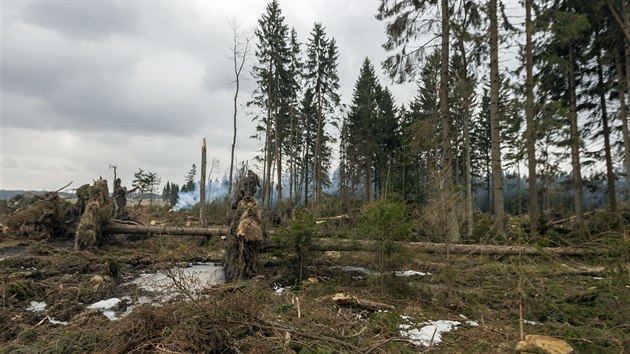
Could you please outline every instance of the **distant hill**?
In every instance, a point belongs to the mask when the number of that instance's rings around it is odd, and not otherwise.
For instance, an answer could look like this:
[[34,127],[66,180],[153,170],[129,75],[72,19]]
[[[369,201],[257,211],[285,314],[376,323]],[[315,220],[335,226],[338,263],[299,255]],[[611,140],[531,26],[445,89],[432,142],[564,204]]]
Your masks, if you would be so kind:
[[[0,189],[0,200],[9,200],[13,198],[18,195],[23,194],[21,195],[32,194],[42,195],[48,192],[46,191],[36,191],[14,190],[6,190],[2,189],[1,191]],[[61,192],[59,192],[59,196],[60,195],[64,197],[71,198],[75,195],[73,193]]]

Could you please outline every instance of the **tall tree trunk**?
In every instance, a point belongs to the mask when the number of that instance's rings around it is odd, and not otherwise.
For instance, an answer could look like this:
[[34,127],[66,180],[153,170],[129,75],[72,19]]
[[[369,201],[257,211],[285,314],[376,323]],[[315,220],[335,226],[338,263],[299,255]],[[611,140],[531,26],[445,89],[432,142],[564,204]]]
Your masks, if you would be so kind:
[[491,91],[491,108],[490,112],[491,128],[492,162],[494,209],[495,226],[496,232],[500,235],[504,235],[505,221],[503,183],[501,161],[500,138],[499,90],[500,86],[498,60],[498,32],[497,9],[497,0],[489,0],[490,30],[490,69]]
[[269,69],[269,73],[267,93],[267,109],[266,132],[265,144],[264,176],[262,195],[262,206],[264,209],[270,197],[270,186],[271,164],[271,142],[272,120],[272,104],[273,100],[272,95],[272,79],[271,74],[273,67],[270,62]]
[[531,17],[532,7],[532,0],[526,0],[526,91],[526,95],[525,110],[527,126],[526,137],[526,147],[528,158],[528,188],[529,202],[528,207],[530,230],[534,233],[538,231],[540,214],[539,213],[536,162],[536,156],[535,152],[537,128],[534,113],[534,98],[533,61],[533,44],[532,40],[533,30],[533,26]]
[[318,93],[317,116],[317,127],[316,142],[315,155],[313,158],[314,162],[313,175],[313,199],[315,203],[319,202],[320,196],[320,170],[321,166],[320,160],[321,156],[322,124],[322,99],[320,90],[318,82]]
[[615,212],[617,211],[617,206],[615,186],[615,177],[613,169],[613,165],[611,152],[610,133],[605,93],[603,89],[604,84],[603,72],[601,60],[602,59],[598,50],[596,59],[597,61],[597,66],[598,84],[600,87],[600,92],[599,92],[602,117],[602,121],[604,141],[605,156],[608,193],[608,198],[610,211]]
[[282,200],[282,156],[280,140],[280,121],[279,123],[280,118],[276,106],[275,119],[275,156],[276,160],[277,184],[277,203],[278,211],[280,211]]
[[[472,184],[472,174],[471,151],[470,135],[469,128],[471,114],[470,103],[470,97],[472,93],[472,83],[470,83],[468,72],[467,57],[463,39],[464,35],[463,31],[460,31],[460,37],[458,41],[460,55],[462,59],[462,65],[465,71],[465,77],[460,79],[465,80],[466,90],[463,95],[463,115],[464,153],[464,174],[465,196],[465,205],[466,233],[467,237],[472,237],[474,228],[473,209]],[[469,87],[468,88],[469,83],[471,91],[468,91]]]
[[201,163],[200,182],[199,215],[201,227],[206,227],[207,225],[205,216],[206,194],[206,138],[203,138],[201,152]]
[[440,98],[440,114],[442,126],[442,144],[443,149],[442,153],[443,173],[442,178],[445,179],[443,194],[449,199],[445,206],[446,229],[446,234],[449,242],[458,242],[461,240],[455,205],[455,200],[450,200],[454,195],[453,177],[452,168],[452,156],[450,126],[448,99],[448,82],[449,60],[449,7],[448,0],[441,0],[441,34],[442,38],[441,43],[441,55],[440,78],[439,94]]
[[[628,111],[625,94],[626,88],[626,84],[623,71],[621,54],[618,47],[615,47],[614,51],[616,68],[616,72],[618,84],[617,87],[620,103],[620,109],[619,111],[621,118],[624,149],[624,159],[626,171],[626,183],[630,185],[630,139],[628,125]],[[627,191],[627,196],[630,191]]]
[[[630,99],[630,41],[626,37],[625,46],[625,59],[626,79],[625,92],[628,93],[627,100]],[[623,1],[622,12],[622,16],[624,20],[626,32],[630,32],[630,5],[627,1]],[[630,147],[630,143],[626,145],[625,153],[626,157],[627,164],[628,162],[627,173],[628,179],[626,183],[627,187],[628,199],[630,199],[630,156],[629,158],[630,150],[627,148]],[[625,122],[624,127],[628,130],[628,115],[630,115],[630,108],[626,104],[626,109]],[[626,133],[624,136],[625,139],[630,139],[629,135],[630,133]],[[622,72],[619,69],[618,72]],[[627,103],[630,101],[624,101]]]
[[366,163],[365,173],[366,175],[365,185],[366,191],[366,201],[371,203],[372,199],[372,192],[371,194],[372,188],[372,174],[370,161],[368,160]]
[[569,49],[569,98],[570,110],[569,114],[570,126],[570,141],[572,160],[574,196],[575,197],[574,204],[575,202],[576,223],[581,223],[583,219],[583,187],[579,151],[580,140],[578,128],[577,112],[576,81],[575,54],[573,44],[570,44]]

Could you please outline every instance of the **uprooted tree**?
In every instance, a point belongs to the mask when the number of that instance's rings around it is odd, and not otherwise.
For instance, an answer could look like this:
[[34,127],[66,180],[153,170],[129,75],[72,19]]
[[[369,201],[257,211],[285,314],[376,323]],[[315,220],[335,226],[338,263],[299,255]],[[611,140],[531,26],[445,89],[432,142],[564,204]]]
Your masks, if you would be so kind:
[[227,282],[232,282],[253,277],[257,271],[257,256],[263,241],[263,235],[260,212],[256,201],[254,197],[259,185],[259,180],[257,175],[250,170],[245,171],[243,167],[240,172],[238,180],[233,191],[229,229],[226,241],[225,258],[225,277]]

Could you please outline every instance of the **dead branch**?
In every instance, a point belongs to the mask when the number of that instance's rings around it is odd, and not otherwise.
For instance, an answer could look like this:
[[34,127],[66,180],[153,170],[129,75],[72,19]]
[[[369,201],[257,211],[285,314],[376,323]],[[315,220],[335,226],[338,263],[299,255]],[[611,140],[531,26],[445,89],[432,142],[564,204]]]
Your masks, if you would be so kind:
[[370,311],[391,311],[395,309],[394,306],[374,301],[359,298],[355,296],[351,296],[344,293],[337,293],[330,298],[332,302],[337,305],[349,307],[354,307]]

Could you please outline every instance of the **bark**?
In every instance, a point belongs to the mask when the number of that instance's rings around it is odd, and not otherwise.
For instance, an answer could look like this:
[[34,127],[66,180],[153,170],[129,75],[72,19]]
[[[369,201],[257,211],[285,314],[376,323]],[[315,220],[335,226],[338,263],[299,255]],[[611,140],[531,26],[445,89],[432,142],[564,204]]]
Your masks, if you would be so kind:
[[581,169],[579,151],[580,140],[578,128],[577,113],[576,84],[576,79],[575,56],[573,45],[570,45],[569,52],[569,97],[570,111],[569,115],[570,125],[570,142],[572,159],[573,177],[573,186],[574,188],[576,223],[580,224],[583,220],[583,185],[581,173]]
[[[454,195],[454,190],[452,172],[452,156],[450,126],[448,99],[448,82],[449,60],[449,9],[448,0],[441,0],[441,18],[442,22],[441,29],[441,55],[440,78],[439,94],[440,98],[440,114],[442,126],[442,152],[443,172],[442,176],[445,180],[443,193],[448,198]],[[456,210],[452,202],[448,202],[444,207],[445,211],[446,227],[446,234],[449,242],[458,242],[461,240],[457,218]]]
[[[600,97],[600,102],[602,117],[602,126],[603,130],[607,181],[609,207],[610,211],[615,212],[617,211],[617,206],[615,186],[615,177],[613,169],[613,165],[611,151],[609,119],[607,111],[607,104],[604,90],[600,89],[599,95]],[[597,56],[597,65],[598,85],[602,88],[604,84],[603,72],[600,53],[598,51]]]
[[624,78],[621,54],[618,47],[615,47],[614,53],[615,55],[616,73],[618,82],[617,86],[620,103],[620,108],[619,113],[621,118],[624,149],[624,159],[626,171],[626,179],[627,183],[630,183],[630,139],[628,125],[628,113],[625,94],[626,88],[626,83]]
[[525,110],[526,116],[527,128],[526,135],[527,139],[526,146],[528,158],[528,189],[529,201],[528,208],[530,228],[531,232],[537,232],[539,228],[539,220],[540,216],[539,212],[536,162],[535,146],[536,148],[536,134],[537,129],[534,114],[534,98],[533,61],[533,45],[532,41],[533,27],[531,16],[532,6],[532,0],[526,0],[526,95]]
[[490,115],[491,125],[492,165],[494,209],[495,227],[497,234],[503,235],[505,226],[505,216],[503,184],[501,161],[500,136],[499,88],[500,84],[499,78],[498,55],[498,32],[497,9],[497,0],[490,0],[489,6],[490,24],[490,68],[491,90],[491,106]]

